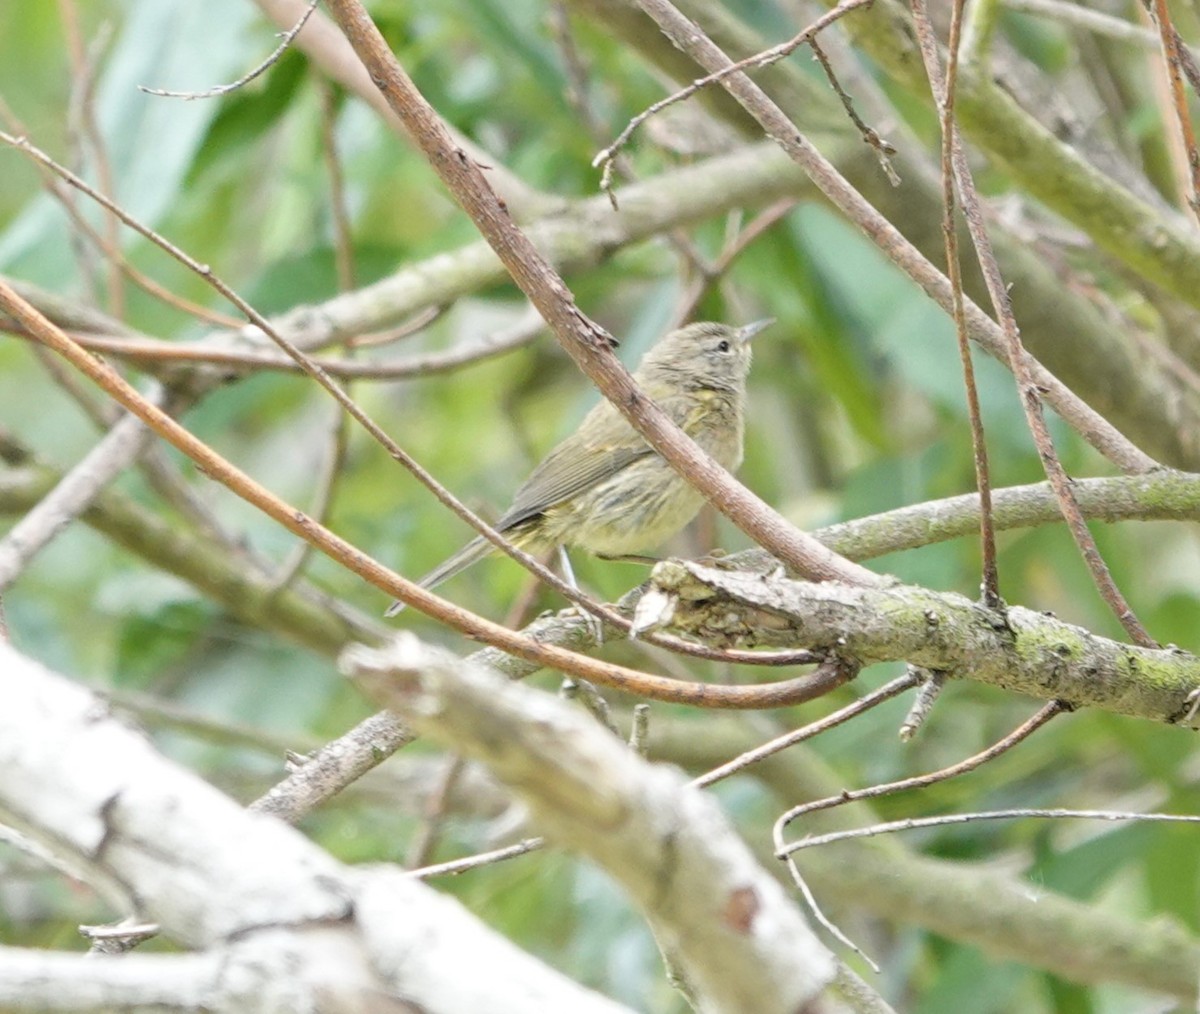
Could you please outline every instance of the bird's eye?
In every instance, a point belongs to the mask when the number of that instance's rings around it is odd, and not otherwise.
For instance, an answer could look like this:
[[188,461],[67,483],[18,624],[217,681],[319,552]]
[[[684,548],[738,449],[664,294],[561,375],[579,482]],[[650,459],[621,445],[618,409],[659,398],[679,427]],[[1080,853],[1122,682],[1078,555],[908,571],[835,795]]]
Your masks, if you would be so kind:
[[722,340],[717,346],[717,350],[722,353],[730,351],[730,342],[727,340]]

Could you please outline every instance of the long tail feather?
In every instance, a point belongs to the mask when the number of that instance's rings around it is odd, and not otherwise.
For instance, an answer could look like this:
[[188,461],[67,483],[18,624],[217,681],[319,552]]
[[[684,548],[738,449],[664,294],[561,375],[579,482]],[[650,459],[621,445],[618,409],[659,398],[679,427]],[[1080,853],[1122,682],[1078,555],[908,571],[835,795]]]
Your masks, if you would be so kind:
[[[456,575],[494,550],[492,544],[478,535],[456,553],[419,580],[418,584],[422,587],[430,589]],[[397,599],[385,612],[384,617],[392,617],[403,611],[407,604]]]

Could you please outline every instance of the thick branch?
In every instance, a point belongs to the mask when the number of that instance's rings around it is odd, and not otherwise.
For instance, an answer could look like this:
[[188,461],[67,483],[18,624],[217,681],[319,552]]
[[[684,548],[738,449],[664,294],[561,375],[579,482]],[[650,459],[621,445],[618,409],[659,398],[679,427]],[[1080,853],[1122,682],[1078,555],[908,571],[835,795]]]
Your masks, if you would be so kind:
[[826,649],[850,661],[865,665],[887,661],[902,661],[1044,699],[1196,728],[1200,723],[1190,707],[1190,695],[1200,692],[1200,658],[1176,648],[1158,649],[1141,648],[1100,637],[1047,614],[1015,606],[993,611],[958,595],[908,586],[882,590],[795,581],[781,575],[722,570],[682,561],[666,561],[655,567],[650,584],[659,594],[643,597],[641,620],[713,642]]
[[546,696],[420,643],[413,635],[402,633],[383,651],[352,647],[343,655],[343,665],[371,693],[406,716],[418,728],[485,764],[529,804],[548,835],[589,856],[620,882],[646,914],[660,943],[681,969],[704,1011],[795,1012],[817,997],[833,978],[835,963],[778,884],[759,867],[712,800],[686,784],[677,771],[648,764],[586,716]]
[[[194,775],[163,759],[144,739],[108,715],[98,698],[0,644],[0,671],[5,675],[5,706],[0,711],[0,818],[62,855],[113,902],[158,922],[176,941],[234,960],[239,953],[246,959],[239,977],[218,983],[227,990],[240,982],[234,1001],[211,1009],[338,1010],[399,1010],[396,999],[437,1014],[525,1014],[536,1009],[618,1014],[625,1009],[552,972],[473,918],[462,907],[412,879],[390,871],[351,871],[279,820],[248,812]],[[12,963],[0,958],[0,997],[7,1001],[27,964],[25,953],[14,951]],[[87,979],[110,987],[120,980],[126,958],[92,958],[99,966]],[[202,963],[163,958],[163,975],[174,969],[203,985]],[[5,1009],[35,1009],[43,994],[29,993],[27,1003],[4,1004]],[[472,976],[462,976],[464,956],[469,956]],[[150,955],[130,967],[140,971]]]

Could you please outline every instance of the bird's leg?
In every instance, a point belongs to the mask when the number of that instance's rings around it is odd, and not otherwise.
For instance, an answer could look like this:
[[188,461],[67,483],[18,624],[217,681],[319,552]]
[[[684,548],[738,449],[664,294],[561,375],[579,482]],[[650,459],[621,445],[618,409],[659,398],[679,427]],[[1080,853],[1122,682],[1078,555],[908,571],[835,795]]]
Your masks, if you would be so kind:
[[[572,568],[567,550],[565,545],[559,544],[558,551],[561,571],[565,580],[576,591],[582,593]],[[597,645],[603,644],[603,624],[601,620],[581,607],[577,605],[576,608],[582,618],[589,626],[593,632]]]

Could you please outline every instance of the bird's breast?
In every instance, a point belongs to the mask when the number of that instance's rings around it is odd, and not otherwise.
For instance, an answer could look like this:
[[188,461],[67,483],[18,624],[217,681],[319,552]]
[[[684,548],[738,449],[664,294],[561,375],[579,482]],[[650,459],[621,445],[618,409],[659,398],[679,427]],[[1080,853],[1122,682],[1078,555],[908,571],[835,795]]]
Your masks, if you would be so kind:
[[743,441],[743,423],[742,398],[731,392],[702,389],[690,393],[674,419],[686,433],[727,469],[735,469],[741,464]]

